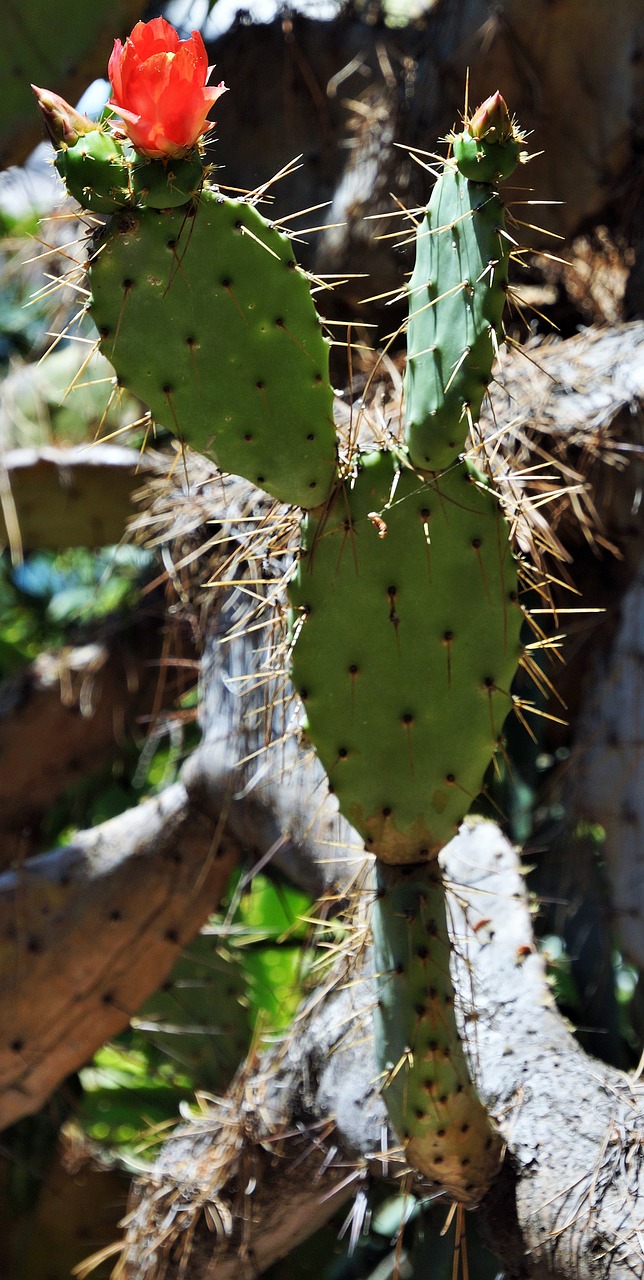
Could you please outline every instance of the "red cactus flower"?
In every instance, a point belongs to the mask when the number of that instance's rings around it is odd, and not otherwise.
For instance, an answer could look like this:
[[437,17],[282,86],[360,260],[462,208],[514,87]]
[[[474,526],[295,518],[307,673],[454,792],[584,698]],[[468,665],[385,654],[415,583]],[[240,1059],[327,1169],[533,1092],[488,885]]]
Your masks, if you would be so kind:
[[204,43],[199,32],[193,31],[190,39],[180,40],[177,32],[164,18],[156,18],[146,23],[138,22],[124,45],[117,38],[109,61],[108,72],[113,91],[110,105],[123,121],[123,127],[137,151],[153,158],[176,156],[193,147],[210,125],[205,117],[213,104],[226,89],[222,81],[217,87],[206,87],[209,71]]

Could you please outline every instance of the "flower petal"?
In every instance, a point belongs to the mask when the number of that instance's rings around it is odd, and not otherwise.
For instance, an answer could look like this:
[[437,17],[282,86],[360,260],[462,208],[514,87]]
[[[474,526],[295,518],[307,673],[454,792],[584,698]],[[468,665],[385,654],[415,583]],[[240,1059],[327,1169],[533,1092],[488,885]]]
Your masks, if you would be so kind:
[[177,31],[163,17],[157,17],[147,22],[139,21],[135,26],[127,42],[135,48],[139,58],[143,61],[157,53],[168,52],[176,52],[180,42]]

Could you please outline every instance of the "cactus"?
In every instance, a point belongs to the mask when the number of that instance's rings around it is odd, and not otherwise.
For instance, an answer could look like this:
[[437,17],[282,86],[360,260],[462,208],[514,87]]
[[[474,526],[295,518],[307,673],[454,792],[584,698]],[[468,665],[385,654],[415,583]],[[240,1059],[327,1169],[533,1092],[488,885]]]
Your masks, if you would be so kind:
[[511,703],[509,690],[520,654],[521,610],[517,603],[517,575],[504,520],[495,497],[463,462],[438,477],[422,477],[386,452],[363,456],[357,477],[340,487],[329,510],[306,517],[301,561],[291,587],[291,602],[303,620],[293,654],[293,680],[305,705],[309,730],[344,814],[378,857],[388,862],[414,863],[434,856],[454,834],[476,796]]
[[453,1199],[473,1204],[490,1183],[500,1164],[500,1140],[475,1092],[457,1029],[450,966],[450,944],[447,926],[445,893],[437,863],[420,868],[379,868],[376,907],[372,915],[375,972],[379,999],[374,1017],[375,1040],[383,1076],[383,1087],[392,1124],[404,1142],[408,1163],[444,1186]]
[[411,1165],[442,1184],[453,1199],[474,1205],[486,1191],[500,1162],[501,1143],[473,1087],[456,1028],[444,889],[435,859],[478,793],[510,705],[510,687],[521,653],[517,566],[510,548],[508,527],[491,487],[459,455],[482,403],[499,340],[508,264],[502,205],[492,181],[515,165],[521,140],[497,94],[454,141],[455,161],[447,161],[417,232],[416,264],[409,286],[408,359],[405,386],[405,451],[361,457],[329,507],[304,519],[302,553],[290,591],[299,629],[293,652],[293,678],[305,705],[308,729],[344,813],[379,860],[378,887],[371,915],[376,990],[375,1045],[390,1119]]
[[[121,206],[95,237],[89,271],[90,311],[121,382],[147,402],[154,417],[200,448],[210,443],[221,466],[245,476],[282,500],[304,507],[301,551],[290,588],[293,680],[306,708],[306,727],[344,812],[381,863],[372,917],[376,962],[376,1044],[391,1121],[413,1164],[466,1204],[480,1199],[498,1167],[500,1142],[474,1090],[458,1036],[450,975],[445,896],[436,859],[479,791],[511,704],[510,685],[521,654],[517,564],[511,551],[508,526],[490,482],[460,456],[489,382],[502,327],[508,254],[502,204],[495,185],[519,160],[522,138],[497,93],[451,139],[453,148],[418,227],[416,266],[410,282],[404,445],[350,459],[346,471],[338,470],[326,341],[288,238],[264,221],[253,199],[228,199],[211,183],[207,169],[180,208],[164,198],[176,162],[193,163],[200,151],[176,147],[170,158],[136,160],[110,124],[104,126],[124,160],[126,181],[104,142],[99,198]],[[85,179],[94,159],[87,129],[76,151],[58,162],[87,206],[94,197]],[[156,164],[152,183],[133,178],[138,163]]]
[[[507,266],[501,202],[491,181],[472,181],[461,173],[458,162],[448,160],[418,229],[416,266],[409,285],[408,362],[405,389],[405,452],[358,458],[356,472],[339,486],[331,507],[305,518],[302,555],[291,589],[291,601],[301,620],[293,657],[293,678],[306,707],[308,730],[326,768],[342,809],[378,857],[390,862],[411,863],[432,857],[448,841],[479,790],[509,706],[509,687],[520,657],[521,610],[517,605],[517,569],[509,546],[509,531],[493,493],[466,463],[455,461],[489,380],[500,329]],[[453,144],[468,170],[493,176],[516,163],[520,138],[498,93],[483,106]]]
[[467,432],[476,421],[491,378],[493,359],[503,336],[502,324],[510,242],[505,231],[503,204],[493,184],[500,176],[507,176],[517,163],[522,135],[510,121],[504,102],[497,93],[478,111],[461,134],[453,138],[454,162],[445,164],[417,232],[415,268],[409,286],[408,357],[405,380],[405,440],[412,465],[426,471],[445,469],[462,450]]
[[306,276],[294,259],[290,239],[265,220],[252,199],[231,199],[211,185],[198,146],[161,160],[139,155],[108,120],[96,126],[47,90],[35,89],[49,132],[58,145],[56,164],[71,193],[89,212],[114,214],[96,234],[91,248],[88,281],[91,292],[89,311],[99,332],[101,349],[113,365],[120,382],[147,403],[154,418],[196,448],[212,452],[221,468],[246,478],[279,499],[307,509],[320,504],[328,495],[336,475],[336,439],[333,418],[333,393],[329,379],[329,342],[323,335]]
[[289,239],[270,226],[253,205],[204,186],[187,210],[123,209],[96,238],[88,277],[92,293],[91,313],[101,335],[101,349],[112,363],[121,382],[148,404],[155,419],[201,450],[211,449],[221,468],[243,476],[274,496],[302,507],[316,506],[327,497],[335,475],[336,446],[328,368],[328,344],[322,333],[305,275],[296,267]]

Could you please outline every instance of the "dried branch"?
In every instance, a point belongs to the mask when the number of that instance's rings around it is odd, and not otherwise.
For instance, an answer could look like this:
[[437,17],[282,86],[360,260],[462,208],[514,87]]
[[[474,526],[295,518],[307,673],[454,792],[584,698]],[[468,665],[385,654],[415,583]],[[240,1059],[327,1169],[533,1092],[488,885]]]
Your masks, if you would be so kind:
[[[482,1206],[492,1244],[511,1276],[565,1275],[570,1280],[629,1280],[641,1274],[641,1227],[644,1192],[642,1137],[644,1087],[587,1058],[554,1008],[532,937],[529,908],[515,852],[491,823],[467,826],[445,852],[446,871],[451,881],[450,905],[465,1039],[482,1096],[507,1140],[506,1168]],[[181,1128],[165,1148],[149,1177],[138,1180],[117,1276],[141,1280],[180,1277],[188,1265],[193,1279],[216,1273],[219,1278],[258,1274],[321,1223],[368,1173],[385,1175],[386,1117],[378,1089],[369,1015],[372,1005],[367,952],[360,951],[348,983],[345,977],[324,997],[311,1000],[284,1042],[251,1059],[223,1102],[204,1104],[204,1116]],[[404,1172],[399,1152],[387,1174]],[[292,1232],[284,1235],[284,1205],[291,1215]]]
[[164,979],[180,952],[218,904],[239,851],[234,841],[223,836],[189,799],[184,787],[177,783],[158,796],[92,830],[81,832],[70,845],[29,860],[20,869],[0,875],[0,931],[2,962],[0,969],[0,1128],[38,1109],[66,1075],[86,1062],[100,1045],[126,1026],[131,1016]]

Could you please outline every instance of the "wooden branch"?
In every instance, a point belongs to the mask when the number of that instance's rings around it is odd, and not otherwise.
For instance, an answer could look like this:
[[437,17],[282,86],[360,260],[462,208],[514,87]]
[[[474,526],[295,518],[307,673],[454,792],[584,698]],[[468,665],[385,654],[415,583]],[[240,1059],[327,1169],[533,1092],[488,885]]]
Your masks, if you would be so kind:
[[[516,854],[491,823],[469,827],[445,851],[446,870],[453,883],[452,926],[456,943],[458,982],[462,989],[473,977],[476,1020],[463,1028],[485,1104],[499,1120],[508,1144],[508,1174],[489,1195],[485,1208],[493,1245],[511,1275],[553,1273],[580,1280],[629,1279],[641,1273],[641,1219],[644,1208],[644,1169],[641,1158],[641,1140],[644,1121],[644,1085],[585,1055],[555,1007],[545,979],[543,962],[534,949],[529,903]],[[515,1203],[518,1234],[513,1243],[507,1237],[508,1214]]]
[[[553,1005],[532,937],[529,909],[515,852],[492,823],[466,826],[444,854],[451,884],[450,904],[463,1032],[482,1097],[499,1124],[508,1144],[505,1169],[483,1206],[491,1243],[512,1277],[559,1275],[575,1280],[630,1280],[641,1274],[641,1221],[644,1199],[641,1136],[644,1119],[644,1087],[590,1059],[581,1050]],[[212,1274],[233,1280],[251,1260],[257,1276],[330,1215],[349,1188],[340,1186],[347,1177],[355,1188],[368,1168],[383,1177],[385,1112],[378,1090],[369,1016],[373,1001],[365,953],[325,1000],[312,999],[283,1043],[250,1061],[223,1102],[205,1106],[204,1117],[182,1128],[166,1146],[149,1177],[138,1180],[119,1267],[118,1280],[177,1278],[188,1261],[193,1280]],[[283,1235],[284,1204],[292,1216],[292,1234]],[[300,1159],[299,1187],[292,1167]],[[389,1177],[403,1167],[390,1162]]]
[[165,978],[179,953],[217,906],[239,852],[235,843],[222,835],[188,798],[185,788],[178,783],[138,807],[77,836],[71,845],[30,860],[19,869],[0,876],[0,1128],[39,1109],[65,1076],[85,1063],[102,1043],[127,1025],[130,1017]]

